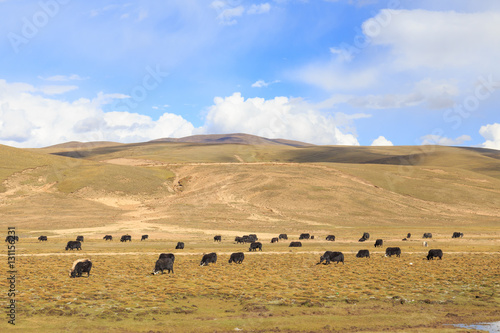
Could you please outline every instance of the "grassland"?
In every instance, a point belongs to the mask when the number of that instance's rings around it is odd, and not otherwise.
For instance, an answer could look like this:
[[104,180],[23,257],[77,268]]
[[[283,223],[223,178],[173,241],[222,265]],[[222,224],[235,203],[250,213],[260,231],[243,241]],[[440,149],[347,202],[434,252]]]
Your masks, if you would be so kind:
[[[147,332],[152,331],[233,331],[238,328],[244,331],[272,331],[277,327],[282,331],[359,331],[452,332],[456,330],[443,324],[498,320],[498,290],[499,278],[498,265],[500,253],[468,253],[458,252],[468,240],[434,240],[431,244],[445,249],[444,260],[427,261],[420,240],[405,244],[401,258],[383,258],[383,250],[372,250],[368,244],[332,243],[317,240],[304,242],[304,247],[290,251],[286,243],[274,244],[264,243],[264,252],[250,254],[246,245],[237,245],[229,241],[219,244],[203,241],[188,243],[184,251],[172,250],[175,242],[163,240],[130,243],[106,242],[97,239],[84,242],[82,252],[70,253],[63,250],[64,242],[49,239],[48,243],[27,240],[18,244],[22,250],[18,256],[18,326],[19,330],[59,331],[73,329]],[[150,273],[160,252],[176,252],[175,274],[154,276]],[[94,263],[90,278],[69,279],[68,271],[75,258],[89,257]],[[346,264],[316,265],[324,249],[342,250],[346,256]],[[219,252],[217,264],[206,267],[199,266],[202,250]],[[242,265],[227,264],[229,253],[241,250],[246,251],[246,259]],[[370,259],[355,259],[356,249],[363,247],[373,251]],[[6,288],[6,283],[2,281],[0,288]]]
[[[444,324],[499,321],[500,205],[500,153],[490,150],[442,147],[332,147],[273,145],[216,144],[154,142],[128,145],[109,143],[59,145],[43,149],[22,150],[0,145],[0,229],[15,226],[21,240],[17,245],[18,331],[87,331],[146,332],[281,331],[348,332],[352,331],[447,332],[464,331]],[[150,275],[158,253],[176,252],[175,275]],[[290,250],[285,243],[269,244],[270,238],[284,232],[295,240],[302,231],[314,234],[317,239],[304,242],[303,248]],[[91,258],[95,265],[89,278],[70,279],[67,272],[76,258]],[[233,237],[256,232],[263,241],[264,252],[249,254],[247,245],[234,245]],[[325,250],[341,251],[347,256],[345,265],[315,265]],[[402,258],[383,258],[383,249],[373,249],[375,238],[384,239],[384,246],[400,246],[403,252]],[[202,254],[212,251],[219,253],[218,264],[207,267],[197,266]],[[77,235],[85,235],[82,251],[63,251],[66,243]],[[133,243],[106,242],[101,239],[106,234],[132,234]],[[441,248],[445,254],[444,260],[422,260],[429,248]],[[245,250],[246,258],[242,265],[228,265],[229,254]],[[360,249],[370,249],[371,259],[357,259],[354,254]],[[433,232],[428,248],[421,247],[423,232]],[[364,231],[373,237],[366,243],[356,242]],[[187,243],[184,251],[173,251],[177,240]],[[35,239],[42,234],[49,236],[49,242],[40,243]],[[338,237],[335,243],[323,241],[329,233]],[[451,240],[454,231],[464,232],[464,238]],[[222,234],[223,244],[213,243],[212,236]],[[138,242],[141,234],[150,234],[150,241]],[[408,241],[401,241],[409,231],[414,236]],[[7,275],[5,266],[0,266],[0,277]],[[6,280],[1,279],[0,290],[7,289]],[[0,329],[10,328],[3,320]]]

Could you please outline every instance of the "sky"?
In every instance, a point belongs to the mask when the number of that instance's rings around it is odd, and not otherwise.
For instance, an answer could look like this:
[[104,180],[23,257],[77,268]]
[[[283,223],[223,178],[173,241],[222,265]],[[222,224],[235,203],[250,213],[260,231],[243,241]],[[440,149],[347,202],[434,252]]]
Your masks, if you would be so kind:
[[500,0],[442,0],[199,0],[137,1],[79,0],[0,0],[0,144],[18,147],[42,147],[70,141],[142,142],[167,137],[181,137],[198,134],[248,133],[269,138],[283,138],[323,145],[413,145],[432,144],[500,149]]

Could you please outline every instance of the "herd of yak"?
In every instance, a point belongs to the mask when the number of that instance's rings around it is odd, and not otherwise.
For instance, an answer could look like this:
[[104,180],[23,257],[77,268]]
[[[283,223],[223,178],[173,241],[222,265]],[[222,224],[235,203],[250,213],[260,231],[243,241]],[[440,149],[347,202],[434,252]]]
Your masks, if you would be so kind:
[[[162,253],[157,260],[152,274],[164,273],[165,271],[174,273],[173,268],[175,257],[173,253]],[[81,277],[84,272],[89,276],[92,266],[92,262],[88,259],[79,259],[74,262],[70,272],[70,277]],[[249,251],[262,251],[262,243],[258,242],[258,238],[256,234],[252,234],[234,238],[236,243],[250,243]],[[344,255],[342,252],[326,251],[320,258],[319,264],[324,263],[325,265],[331,262],[344,263]],[[65,250],[81,250],[81,244],[84,240],[84,236],[77,236],[76,241],[68,241]],[[217,254],[212,252],[208,254],[204,254],[200,262],[200,266],[207,266],[208,264],[217,262]],[[243,252],[237,252],[230,255],[229,263],[236,263],[241,264],[245,257]],[[441,249],[430,249],[426,258],[429,260],[436,258],[442,259],[443,253]],[[399,247],[387,247],[385,253],[386,258],[394,255],[400,258],[401,250]],[[369,250],[364,249],[358,251],[356,258],[370,258]],[[287,234],[280,234],[279,237],[272,238],[271,243],[277,242],[280,240],[288,240]],[[5,241],[10,243],[19,241],[18,236],[14,236],[8,235]],[[299,236],[299,240],[314,239],[314,236],[304,233]],[[366,242],[370,237],[369,233],[364,232],[359,242]],[[131,235],[123,235],[120,239],[121,242],[132,241]],[[302,243],[299,241],[292,241],[288,247],[301,247]],[[373,247],[383,247],[383,239],[377,239]],[[451,238],[462,238],[464,233],[454,232]],[[178,242],[175,249],[184,249],[184,242]],[[327,235],[326,241],[335,241],[335,235]],[[222,242],[222,237],[219,235],[214,236],[214,242]],[[424,233],[422,238],[432,238],[432,233]],[[39,236],[38,241],[48,241],[47,236]],[[106,241],[113,239],[111,235],[106,235],[102,238]],[[410,233],[401,240],[405,241],[412,237]],[[148,235],[142,235],[141,241],[148,239]],[[427,246],[427,242],[423,242],[423,246]]]

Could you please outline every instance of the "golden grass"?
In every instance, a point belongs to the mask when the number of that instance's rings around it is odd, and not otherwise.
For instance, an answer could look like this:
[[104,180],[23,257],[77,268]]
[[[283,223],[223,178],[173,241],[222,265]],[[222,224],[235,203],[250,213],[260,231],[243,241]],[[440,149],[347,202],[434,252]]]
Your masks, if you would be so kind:
[[[173,331],[231,331],[237,327],[246,330],[270,330],[278,327],[283,331],[357,330],[426,331],[444,329],[441,324],[498,319],[498,265],[500,258],[498,254],[449,254],[445,253],[445,258],[440,261],[422,260],[422,254],[405,254],[400,258],[384,258],[376,255],[369,259],[357,259],[351,254],[346,254],[346,264],[316,265],[320,255],[307,253],[259,254],[248,254],[241,265],[227,264],[228,255],[220,255],[217,264],[206,267],[199,267],[200,255],[177,255],[174,267],[176,274],[150,275],[158,254],[115,256],[94,256],[91,276],[74,279],[68,278],[68,271],[74,259],[88,255],[81,253],[77,256],[18,257],[18,328],[27,330],[37,325],[40,331],[62,331],[78,322],[86,322],[85,329],[112,328],[116,330],[142,331],[155,330],[158,323],[170,323],[166,329]],[[3,280],[0,289],[6,287]]]
[[[17,178],[21,178],[21,185],[28,185],[41,186],[53,183],[61,193],[72,193],[86,187],[90,187],[97,191],[120,192],[131,194],[145,193],[153,194],[164,189],[164,183],[171,182],[174,174],[165,168],[160,169],[150,168],[136,168],[125,166],[119,166],[93,162],[84,160],[30,152],[5,146],[0,146],[0,155],[2,159],[2,165],[0,165],[0,183],[17,174]],[[6,184],[2,184],[1,190],[6,190]]]

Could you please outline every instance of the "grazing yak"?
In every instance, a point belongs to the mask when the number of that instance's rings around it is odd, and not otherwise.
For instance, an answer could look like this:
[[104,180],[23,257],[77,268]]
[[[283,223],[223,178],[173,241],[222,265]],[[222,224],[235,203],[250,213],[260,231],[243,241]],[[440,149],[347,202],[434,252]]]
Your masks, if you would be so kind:
[[129,235],[122,235],[120,239],[120,242],[124,242],[128,241],[131,242],[131,236]]
[[208,266],[209,263],[213,263],[215,264],[217,260],[217,256],[216,253],[212,253],[214,252],[207,254],[203,255],[201,262],[200,261],[200,266]]
[[291,242],[289,246],[290,247],[302,247],[302,243],[300,242]]
[[184,242],[178,242],[175,248],[176,249],[184,249]]
[[67,245],[65,249],[66,250],[70,249],[71,250],[75,249],[80,250],[81,250],[81,242],[79,241],[68,241]]
[[383,240],[381,239],[377,239],[375,242],[374,247],[382,247],[383,245]]
[[430,260],[436,258],[434,257],[439,257],[437,258],[442,259],[443,255],[443,253],[441,249],[430,249],[427,256],[427,260]]
[[279,237],[280,241],[282,239],[288,240],[287,234],[280,234]]
[[71,278],[80,277],[82,276],[82,273],[88,273],[87,277],[89,277],[91,268],[92,268],[92,262],[88,259],[79,259],[75,261],[74,261],[73,265],[70,271],[69,275]]
[[326,238],[327,241],[335,241],[335,236],[333,235],[328,235]]
[[341,262],[344,264],[344,256],[342,252],[338,252],[326,251],[320,258],[320,262],[317,264],[321,264],[324,260],[325,261],[325,265],[329,264],[331,262],[337,262],[337,265],[340,261]]
[[254,234],[250,234],[248,235],[244,235],[243,238],[244,238],[246,243],[250,243],[255,242],[258,240],[257,236]]
[[173,267],[174,261],[172,258],[166,257],[162,257],[157,260],[155,264],[155,267],[152,274],[155,275],[159,273],[163,274],[165,269],[166,270],[167,270],[170,275],[170,272],[174,273]]
[[257,241],[257,236],[254,234],[250,234],[252,235],[245,235],[241,237],[235,237],[235,242],[240,243],[251,243]]
[[463,233],[458,232],[454,232],[452,236],[452,238],[461,238],[463,237]]
[[370,255],[369,250],[359,250],[356,256],[358,258],[370,258]]
[[5,242],[13,243],[15,240],[15,242],[19,241],[19,240],[18,236],[8,235],[5,240]]
[[408,233],[406,238],[408,239],[411,238],[411,233]]
[[102,238],[106,241],[108,241],[108,240],[112,241],[112,239],[113,239],[111,235],[106,235]]
[[262,246],[261,242],[253,242],[250,244],[249,251],[256,251],[258,248],[260,252],[261,250],[262,252]]
[[175,255],[172,253],[164,253],[160,254],[160,255],[158,259],[168,258],[172,260],[172,262],[175,262]]
[[423,236],[423,238],[432,238],[432,233],[424,233]]
[[219,235],[217,235],[213,237],[214,241],[215,242],[221,242],[221,236]]
[[238,252],[236,253],[232,253],[228,262],[230,263],[234,262],[235,263],[241,264],[243,262],[244,258],[244,253],[242,252]]
[[310,234],[308,233],[302,233],[301,235],[300,233],[299,240],[306,239],[310,239]]
[[82,236],[77,236],[76,241],[83,242],[84,242],[84,237]]
[[141,241],[146,240],[148,239],[148,235],[142,235],[141,237]]
[[271,239],[271,243],[275,243],[279,242],[279,238],[277,237],[275,237]]
[[38,240],[41,241],[47,241],[48,240],[47,236],[44,236],[42,235],[38,237]]
[[388,247],[386,250],[385,256],[391,257],[393,255],[397,255],[395,256],[400,257],[401,253],[401,249],[398,247]]
[[363,239],[368,240],[370,238],[370,234],[366,232],[364,232],[362,238],[365,238]]

